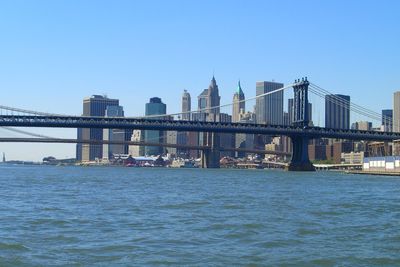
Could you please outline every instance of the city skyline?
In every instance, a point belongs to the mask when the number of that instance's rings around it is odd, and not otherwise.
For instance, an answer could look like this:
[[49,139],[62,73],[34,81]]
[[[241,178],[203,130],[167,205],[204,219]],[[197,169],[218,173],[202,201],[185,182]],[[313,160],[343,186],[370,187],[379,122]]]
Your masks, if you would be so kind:
[[[161,97],[171,113],[180,112],[180,99],[183,89],[187,89],[194,99],[208,83],[213,73],[217,77],[222,104],[230,103],[239,79],[246,97],[254,97],[256,81],[278,81],[284,84],[292,83],[297,78],[304,76],[334,93],[348,95],[357,103],[362,103],[377,112],[393,108],[393,93],[400,89],[399,43],[397,11],[400,7],[400,2],[390,1],[384,4],[371,1],[338,1],[321,4],[315,1],[296,3],[285,1],[256,1],[249,3],[234,1],[204,1],[200,3],[188,3],[181,1],[134,3],[130,1],[120,1],[116,3],[97,1],[56,1],[37,1],[33,2],[0,2],[0,28],[2,32],[0,46],[2,99],[1,104],[33,110],[55,113],[81,115],[81,99],[88,96],[105,94],[119,100],[127,116],[144,116],[143,103],[153,96]],[[75,154],[73,145],[3,144],[0,150],[6,152],[7,158],[40,159],[44,156],[53,155],[64,158]],[[76,136],[75,130],[45,129],[32,129],[33,132],[69,138]],[[324,119],[322,115],[314,114],[314,123]],[[280,19],[282,11],[289,15],[285,20]],[[215,19],[204,20],[204,15]],[[379,91],[379,102],[374,96]],[[303,16],[308,12],[313,16]],[[247,105],[247,110],[251,110],[251,105]]]

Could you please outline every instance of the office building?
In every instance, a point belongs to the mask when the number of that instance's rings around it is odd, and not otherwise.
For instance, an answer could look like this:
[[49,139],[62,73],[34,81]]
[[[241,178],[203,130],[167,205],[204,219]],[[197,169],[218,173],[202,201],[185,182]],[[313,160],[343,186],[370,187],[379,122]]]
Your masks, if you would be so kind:
[[388,132],[392,132],[393,130],[393,109],[384,109],[386,110],[382,110],[382,121],[383,131]]
[[245,96],[242,90],[241,85],[239,80],[238,84],[237,89],[233,97],[232,116],[232,122],[237,123],[235,122],[239,122],[240,118],[240,114],[243,112],[245,112],[245,104],[244,99],[245,101]]
[[[161,99],[157,97],[150,98],[150,102],[145,104],[145,115],[150,117],[148,118],[161,119],[166,119],[162,116],[153,116],[156,115],[166,115],[166,104],[162,103]],[[154,143],[164,143],[164,131],[152,130],[145,130],[144,139],[145,137],[145,142]],[[163,154],[164,150],[163,147],[149,146],[145,146],[145,154],[149,156],[155,156]]]
[[[191,110],[191,98],[190,93],[186,90],[184,90],[184,92],[182,96],[182,120],[192,120],[192,117],[190,112]],[[177,132],[177,144],[183,145],[187,144],[188,140],[188,137],[189,133],[187,132]],[[180,157],[184,158],[188,157],[189,151],[186,149],[176,149],[175,154],[176,154]]]
[[[178,138],[178,132],[176,131],[165,131],[166,138],[166,143],[169,144],[177,144]],[[177,148],[170,147],[166,147],[165,150],[166,150],[168,154],[175,156],[177,155]]]
[[[103,144],[103,160],[110,160],[114,158],[113,154],[114,155],[119,154],[125,154],[125,145],[121,144]],[[103,140],[108,141],[121,141],[121,142],[125,141],[125,130],[123,129],[103,129]],[[106,111],[106,117],[123,117],[124,115],[123,107],[121,106],[107,106]]]
[[[283,90],[271,94],[257,98],[256,103],[256,117],[257,123],[261,124],[278,125],[283,125],[283,111],[284,113],[283,105],[284,97]],[[283,88],[284,85],[281,83],[263,81],[256,83],[256,94],[257,96]]]
[[[83,111],[82,116],[105,116],[107,107],[114,106],[119,106],[119,99],[111,99],[106,96],[98,95],[94,95],[83,99]],[[101,144],[97,145],[93,144],[77,144],[77,161],[91,161],[98,160],[102,159],[103,155],[103,147]],[[103,129],[95,129],[83,128],[78,130],[77,136],[78,140],[103,140]]]
[[[220,139],[219,143],[220,147],[225,148],[231,148],[235,146],[235,134],[229,133],[219,133],[219,139]],[[219,121],[222,122],[232,122],[232,116],[225,113],[220,113],[219,116]],[[234,157],[235,153],[232,151],[221,151],[220,156],[223,157]]]
[[372,122],[364,121],[360,121],[352,123],[351,129],[358,130],[363,130],[368,131],[372,129]]
[[[247,134],[241,133],[235,135],[235,146],[236,148],[249,149],[254,149],[254,134]],[[250,112],[244,113],[244,112],[240,114],[240,119],[237,123],[255,123],[255,114],[254,112]],[[239,151],[235,153],[235,156],[239,158],[243,158],[250,153],[242,152]]]
[[182,96],[182,120],[187,120],[185,121],[191,120],[191,113],[190,115],[191,107],[191,98],[190,93],[186,90],[184,90],[184,92]]
[[206,106],[208,110],[207,111],[208,114],[207,119],[209,121],[217,121],[218,115],[220,112],[220,107],[219,109],[220,103],[220,99],[218,86],[216,82],[214,75],[213,77],[207,91],[207,101]]
[[325,95],[325,127],[335,129],[350,129],[350,96],[346,95],[334,94],[336,95]]
[[[129,148],[129,155],[131,155],[133,157],[138,157],[143,156],[145,155],[144,146],[132,145],[130,145]],[[142,130],[134,130],[131,137],[131,141],[136,142],[144,142],[144,131]]]
[[394,93],[393,104],[393,132],[400,132],[400,91],[398,91]]

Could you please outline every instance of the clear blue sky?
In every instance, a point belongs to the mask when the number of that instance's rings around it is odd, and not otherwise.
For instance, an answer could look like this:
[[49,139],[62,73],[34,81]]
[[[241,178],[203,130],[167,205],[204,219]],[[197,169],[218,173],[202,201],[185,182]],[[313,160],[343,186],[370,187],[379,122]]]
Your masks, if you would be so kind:
[[[400,90],[400,1],[177,1],[39,1],[26,1],[11,0],[0,2],[0,104],[56,113],[80,114],[82,110],[82,98],[94,94],[106,94],[110,97],[119,98],[127,115],[141,115],[144,111],[144,103],[151,97],[159,95],[168,106],[168,112],[179,111],[182,89],[188,89],[194,98],[207,87],[214,71],[219,86],[223,104],[230,101],[239,77],[246,96],[255,96],[255,82],[261,80],[273,80],[288,83],[299,77],[308,76],[311,81],[333,92],[351,95],[353,101],[379,111],[383,108],[391,108],[393,91]],[[27,145],[1,144],[0,151],[6,151],[9,158],[39,159],[44,155],[53,154],[60,157],[75,156],[74,145]],[[75,137],[75,130],[35,130],[39,132]]]

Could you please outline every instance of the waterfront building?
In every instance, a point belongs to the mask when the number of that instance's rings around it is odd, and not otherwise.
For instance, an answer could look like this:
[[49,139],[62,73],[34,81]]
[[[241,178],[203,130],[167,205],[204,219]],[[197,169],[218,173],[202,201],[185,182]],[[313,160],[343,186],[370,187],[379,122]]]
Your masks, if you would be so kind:
[[382,121],[381,125],[383,126],[383,131],[388,132],[392,132],[393,130],[393,109],[384,109],[386,110],[382,110]]
[[[162,116],[153,116],[156,115],[166,115],[166,105],[160,100],[162,98],[154,97],[150,99],[149,103],[146,103],[145,108],[145,115],[153,119],[166,119]],[[164,131],[154,130],[145,130],[144,138],[145,142],[156,143],[164,143],[164,135],[165,135]],[[164,150],[163,147],[149,146],[145,146],[145,154],[151,156],[155,156],[163,154]]]
[[350,96],[346,95],[334,94],[336,95],[325,95],[325,127],[335,129],[350,129]]
[[[258,124],[283,125],[283,114],[284,110],[283,106],[284,96],[283,91],[279,91],[262,97],[257,98],[256,103],[256,119]],[[284,83],[271,82],[264,81],[256,83],[256,96],[261,95],[284,87]]]
[[[121,144],[103,144],[103,160],[108,160],[113,159],[113,155],[118,154],[125,154],[125,145]],[[125,130],[123,129],[103,129],[103,140],[108,141],[125,141]],[[124,111],[122,106],[107,106],[105,114],[106,117],[124,117]]]
[[[106,96],[98,95],[93,95],[83,99],[83,111],[82,116],[105,116],[107,107],[114,106],[119,106],[119,99],[111,99]],[[100,160],[103,156],[103,145],[87,144],[77,144],[76,148],[76,156],[78,161],[89,161]],[[77,139],[80,140],[96,140],[100,141],[103,140],[103,129],[87,128],[78,128]]]
[[349,153],[341,153],[341,163],[348,164],[362,164],[363,162],[364,157],[364,153],[363,151],[359,152],[353,152],[353,151]]
[[243,92],[241,86],[240,81],[239,79],[237,89],[233,96],[232,116],[232,122],[237,123],[235,122],[239,122],[240,118],[240,114],[245,112],[245,104],[244,99],[245,101],[245,96]]

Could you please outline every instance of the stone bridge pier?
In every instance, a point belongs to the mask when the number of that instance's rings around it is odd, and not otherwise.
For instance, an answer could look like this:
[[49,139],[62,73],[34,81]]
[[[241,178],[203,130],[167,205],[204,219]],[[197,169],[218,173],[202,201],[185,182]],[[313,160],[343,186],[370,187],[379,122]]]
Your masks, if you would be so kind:
[[218,133],[205,133],[206,141],[206,145],[210,147],[210,149],[208,149],[202,150],[201,155],[201,167],[204,168],[220,168],[220,150],[219,152],[220,137]]
[[315,169],[314,165],[310,162],[309,158],[308,149],[309,138],[305,136],[291,136],[292,145],[293,149],[291,161],[290,162],[286,169],[289,171],[315,171]]

